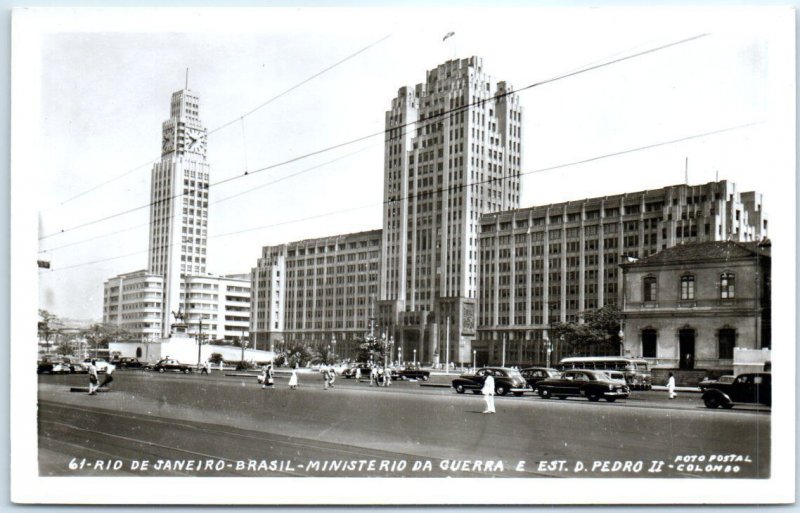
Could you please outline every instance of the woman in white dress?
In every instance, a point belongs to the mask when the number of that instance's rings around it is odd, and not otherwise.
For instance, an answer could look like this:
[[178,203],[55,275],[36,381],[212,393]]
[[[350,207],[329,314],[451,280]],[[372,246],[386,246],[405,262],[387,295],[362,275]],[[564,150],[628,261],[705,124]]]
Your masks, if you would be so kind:
[[298,378],[296,369],[292,369],[291,375],[288,384],[289,388],[295,391],[298,385]]

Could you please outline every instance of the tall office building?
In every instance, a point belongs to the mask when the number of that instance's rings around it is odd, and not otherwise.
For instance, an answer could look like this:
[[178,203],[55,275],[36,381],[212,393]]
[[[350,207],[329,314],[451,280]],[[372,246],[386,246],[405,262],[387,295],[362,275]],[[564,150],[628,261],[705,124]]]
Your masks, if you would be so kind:
[[495,84],[485,72],[480,58],[471,58],[449,61],[428,72],[425,83],[399,89],[385,117],[384,205],[378,322],[394,339],[405,355],[416,354],[419,361],[460,361],[471,351],[470,344],[476,329],[475,309],[478,286],[478,230],[481,215],[519,207],[522,158],[522,108],[510,85],[502,81]]
[[698,185],[678,185],[656,189],[526,208],[483,216],[480,221],[480,249],[481,253],[479,327],[475,349],[477,364],[525,364],[546,362],[548,344],[552,352],[551,364],[563,356],[561,344],[547,331],[554,322],[581,322],[580,313],[610,305],[624,309],[623,279],[619,264],[686,243],[713,241],[758,241],[767,236],[767,220],[763,211],[761,194],[753,192],[739,193],[732,182],[721,181]]
[[199,117],[199,97],[187,89],[173,92],[170,109],[170,118],[162,124],[162,158],[152,169],[148,273],[164,277],[164,299],[162,313],[162,336],[169,336],[173,312],[177,312],[182,306],[180,290],[185,275],[204,274],[206,270],[209,168],[206,158],[207,133]]

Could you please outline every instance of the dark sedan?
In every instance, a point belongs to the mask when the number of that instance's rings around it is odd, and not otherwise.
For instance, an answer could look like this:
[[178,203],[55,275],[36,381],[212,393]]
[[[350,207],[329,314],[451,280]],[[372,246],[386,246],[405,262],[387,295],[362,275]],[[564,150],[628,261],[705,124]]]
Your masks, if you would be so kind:
[[452,385],[456,392],[461,394],[467,390],[471,390],[476,394],[480,393],[486,379],[489,375],[493,376],[495,385],[495,394],[501,396],[511,392],[516,396],[521,396],[525,392],[529,392],[533,390],[517,370],[501,367],[488,367],[479,369],[476,372],[463,374],[452,381]]
[[538,383],[545,379],[557,377],[561,374],[557,369],[542,367],[531,367],[522,369],[520,373],[533,390],[537,390]]
[[713,409],[718,407],[731,408],[737,403],[753,403],[771,406],[771,373],[748,373],[739,375],[730,383],[717,382],[709,385],[709,387],[702,395],[705,406]]
[[120,357],[122,358],[112,360],[111,363],[120,368],[139,368],[143,367],[143,363],[136,358],[130,357]]
[[392,369],[392,379],[404,379],[408,380],[413,379],[427,381],[430,376],[430,371],[424,370],[417,366],[410,366],[402,367],[398,369]]
[[158,362],[148,367],[147,369],[160,372],[162,373],[167,371],[178,372],[182,372],[187,374],[192,372],[191,366],[182,363],[177,360],[173,359],[163,359]]
[[544,379],[538,383],[538,394],[545,399],[549,399],[554,396],[564,400],[569,396],[586,397],[594,403],[604,397],[609,403],[621,398],[627,398],[630,394],[628,386],[612,380],[602,372],[591,370],[578,369],[565,371],[560,377]]

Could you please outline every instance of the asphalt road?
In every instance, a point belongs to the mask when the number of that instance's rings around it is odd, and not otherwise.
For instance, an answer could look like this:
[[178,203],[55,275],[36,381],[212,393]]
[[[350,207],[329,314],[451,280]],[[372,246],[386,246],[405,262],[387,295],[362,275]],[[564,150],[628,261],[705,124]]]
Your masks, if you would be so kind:
[[482,396],[455,393],[453,389],[426,385],[445,383],[450,378],[437,376],[427,383],[395,382],[390,389],[338,378],[334,389],[323,390],[320,375],[301,374],[299,390],[288,390],[284,375],[279,375],[275,389],[261,390],[254,377],[163,374],[135,371],[117,371],[111,391],[93,396],[69,391],[71,386],[85,386],[86,376],[39,376],[39,462],[41,475],[177,475],[478,477],[483,476],[522,477],[702,477],[741,478],[768,477],[770,456],[770,410],[748,406],[725,410],[706,410],[698,394],[685,393],[670,402],[664,392],[633,392],[632,398],[612,403],[590,403],[584,399],[546,400],[533,396],[496,398],[497,415],[484,415]]

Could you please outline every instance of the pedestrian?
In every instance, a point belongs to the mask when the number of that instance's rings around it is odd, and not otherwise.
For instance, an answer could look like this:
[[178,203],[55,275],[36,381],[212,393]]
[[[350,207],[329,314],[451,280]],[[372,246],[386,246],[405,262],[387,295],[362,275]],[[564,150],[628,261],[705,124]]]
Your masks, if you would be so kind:
[[372,366],[370,370],[370,386],[377,385],[378,381],[378,370],[377,366]]
[[384,369],[382,366],[378,366],[377,374],[376,379],[378,386],[384,386]]
[[667,383],[668,397],[670,400],[675,398],[677,395],[675,391],[675,379],[674,374],[670,371]]
[[360,367],[356,367],[355,374],[355,378],[356,382],[359,382],[361,378],[361,369]]
[[211,361],[207,360],[201,364],[201,368],[200,373],[203,374],[210,374],[210,362]]
[[96,360],[91,358],[90,364],[88,368],[89,384],[89,395],[95,395],[98,384],[98,376],[96,364]]
[[103,381],[97,388],[103,387],[107,387],[114,380],[112,375],[116,367],[115,365],[109,364],[106,369],[105,376]]
[[223,372],[223,361],[221,358],[219,361],[219,371],[222,372]]
[[296,390],[298,385],[298,379],[297,372],[296,368],[292,370],[288,385],[291,390]]
[[272,367],[273,365],[269,364],[263,367],[261,375],[259,376],[259,380],[262,384],[262,389],[266,389],[268,387],[272,387],[274,383],[274,375]]
[[496,413],[494,403],[495,385],[493,376],[489,373],[486,377],[482,390],[486,404],[486,408],[482,413],[489,413],[493,414]]
[[391,385],[391,370],[387,368],[384,372],[384,386],[386,387],[390,387]]
[[328,368],[328,379],[329,385],[332,389],[334,387],[334,383],[336,378],[336,374],[334,369],[331,365]]
[[323,388],[327,391],[330,386],[330,378],[327,366],[322,367],[322,372],[324,384]]

